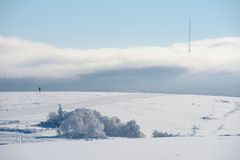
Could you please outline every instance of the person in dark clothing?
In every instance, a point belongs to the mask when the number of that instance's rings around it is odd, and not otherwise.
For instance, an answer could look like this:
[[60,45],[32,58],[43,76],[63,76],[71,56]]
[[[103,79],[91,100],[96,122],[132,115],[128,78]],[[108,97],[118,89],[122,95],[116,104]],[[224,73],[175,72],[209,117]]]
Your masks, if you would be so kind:
[[38,88],[39,92],[41,92],[41,88],[40,87]]

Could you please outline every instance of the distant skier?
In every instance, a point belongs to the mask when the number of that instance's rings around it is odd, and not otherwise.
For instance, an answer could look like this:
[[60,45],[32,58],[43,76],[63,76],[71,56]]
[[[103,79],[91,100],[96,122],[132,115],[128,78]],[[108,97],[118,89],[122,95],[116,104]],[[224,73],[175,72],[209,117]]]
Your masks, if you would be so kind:
[[41,88],[39,86],[38,91],[39,89],[39,94],[41,92]]

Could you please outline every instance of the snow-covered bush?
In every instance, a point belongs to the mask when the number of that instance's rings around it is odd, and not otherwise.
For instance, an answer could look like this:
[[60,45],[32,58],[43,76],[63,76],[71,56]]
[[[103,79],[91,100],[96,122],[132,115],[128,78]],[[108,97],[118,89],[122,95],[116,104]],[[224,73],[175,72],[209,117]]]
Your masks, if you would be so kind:
[[144,134],[140,130],[139,126],[134,119],[126,123],[122,123],[119,118],[115,117],[111,117],[103,116],[97,111],[84,108],[77,109],[73,111],[69,112],[64,112],[60,106],[57,113],[53,112],[50,113],[46,122],[42,122],[38,125],[42,127],[53,128],[58,128],[58,132],[60,136],[63,136],[69,138],[105,138],[106,136],[115,137],[120,137],[137,138],[144,137]]
[[139,138],[144,137],[144,134],[140,131],[140,127],[139,126],[134,119],[126,123],[122,123],[120,119],[117,117],[110,117],[104,116],[100,118],[104,125],[104,131],[107,136],[112,137],[122,137],[135,138]]
[[100,118],[102,123],[104,124],[104,131],[107,136],[114,137],[119,137],[120,128],[122,124],[119,118],[115,117],[110,117],[104,116]]
[[50,112],[48,116],[48,118],[46,122],[42,122],[39,124],[37,125],[39,126],[47,128],[58,128],[63,120],[64,120],[68,113],[63,111],[61,106],[60,105],[58,110],[56,114],[55,112]]
[[103,123],[101,123],[99,119],[94,113],[95,112],[89,109],[81,108],[82,109],[77,109],[71,112],[70,113],[68,117],[63,121],[62,122],[58,130],[59,134],[63,136],[65,136],[69,138],[105,138],[106,136],[104,132],[104,127]]
[[136,125],[136,121],[134,120],[132,120],[126,123],[126,124],[121,126],[120,133],[120,137],[136,138],[144,137],[144,134],[140,131],[140,127],[137,123]]
[[104,124],[104,131],[107,136],[114,137],[122,137],[135,138],[139,138],[144,137],[144,135],[140,130],[140,128],[138,124],[137,125],[135,120],[132,120],[126,123],[122,123],[119,118],[115,117],[111,117],[111,118],[105,116],[101,118],[101,120]]
[[156,138],[163,137],[176,137],[181,135],[179,134],[173,134],[165,132],[154,130],[152,134],[152,137]]

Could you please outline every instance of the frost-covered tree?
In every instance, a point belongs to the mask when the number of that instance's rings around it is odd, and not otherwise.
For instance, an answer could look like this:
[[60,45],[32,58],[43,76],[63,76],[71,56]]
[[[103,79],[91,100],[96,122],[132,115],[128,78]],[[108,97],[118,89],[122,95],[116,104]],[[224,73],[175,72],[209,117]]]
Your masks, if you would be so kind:
[[61,104],[59,104],[59,108],[57,112],[58,114],[58,118],[61,120],[65,119],[64,118],[64,111],[62,109]]
[[70,138],[105,138],[106,136],[104,130],[104,124],[100,122],[99,118],[93,113],[95,112],[89,109],[81,108],[82,109],[77,109],[74,111],[70,112],[69,116],[62,122],[59,128],[59,131],[60,135]]
[[48,118],[46,122],[42,122],[38,125],[40,126],[48,128],[58,128],[63,120],[64,120],[68,113],[63,111],[61,105],[59,105],[59,108],[56,114],[56,112],[51,112],[49,113]]

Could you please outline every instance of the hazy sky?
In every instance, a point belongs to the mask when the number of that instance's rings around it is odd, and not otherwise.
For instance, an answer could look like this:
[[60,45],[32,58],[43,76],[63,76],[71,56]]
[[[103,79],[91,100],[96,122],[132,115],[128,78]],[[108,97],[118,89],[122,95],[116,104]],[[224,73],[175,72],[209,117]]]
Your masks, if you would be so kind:
[[218,73],[222,72],[227,73],[240,73],[240,37],[231,37],[219,38],[195,41],[192,42],[192,50],[190,54],[188,51],[188,43],[180,43],[172,45],[168,47],[162,47],[158,46],[152,47],[133,47],[121,49],[119,48],[80,49],[74,48],[60,48],[44,43],[38,43],[12,37],[0,37],[0,50],[1,54],[0,65],[0,78],[52,78],[70,78],[76,76],[81,76],[87,73],[92,73],[123,69],[136,69],[152,67],[157,67],[178,68],[186,70],[193,73],[209,72]]
[[[62,1],[58,0],[0,0],[0,91],[34,90],[40,86],[47,90],[137,90],[182,93],[190,93],[236,95],[240,97],[240,0],[234,0],[153,0],[75,0]],[[190,17],[192,22],[192,44],[191,53],[188,52],[188,27]]]
[[240,36],[240,0],[168,0],[163,1],[159,0],[70,0],[66,1],[52,0],[0,0],[0,35],[9,37],[13,36],[33,41],[48,43],[58,47],[71,48],[97,48],[108,47],[121,48],[137,46],[166,46],[175,43],[184,42],[188,42],[188,23],[190,17],[192,20],[192,40],[201,40],[211,38],[230,36]]

